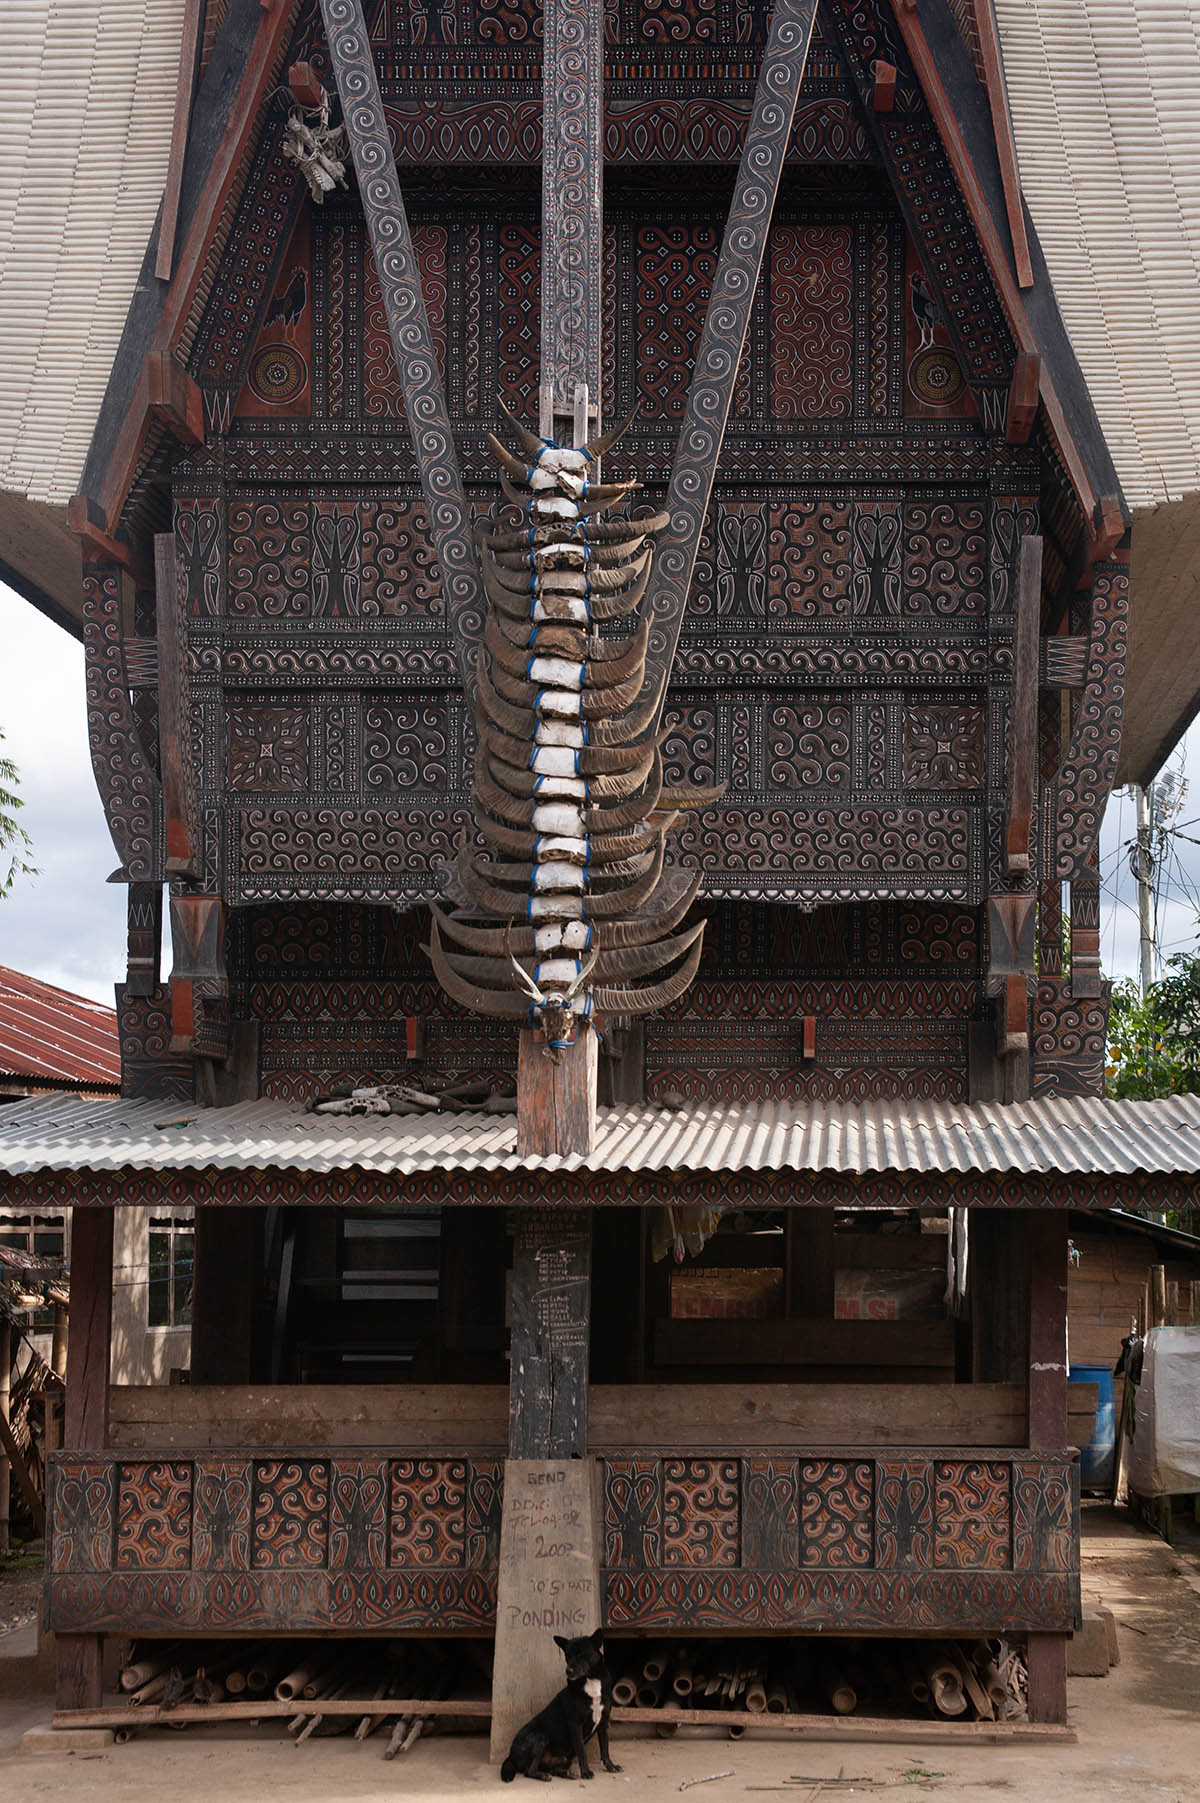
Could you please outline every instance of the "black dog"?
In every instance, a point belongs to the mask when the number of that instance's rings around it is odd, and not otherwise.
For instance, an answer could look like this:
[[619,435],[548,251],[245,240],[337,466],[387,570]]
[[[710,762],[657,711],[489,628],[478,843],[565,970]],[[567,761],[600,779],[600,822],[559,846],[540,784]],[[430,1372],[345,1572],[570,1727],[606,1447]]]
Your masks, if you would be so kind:
[[605,1771],[616,1773],[621,1770],[609,1757],[608,1726],[612,1703],[612,1680],[603,1658],[603,1629],[597,1629],[593,1635],[572,1639],[553,1636],[565,1657],[567,1682],[549,1704],[518,1731],[500,1773],[503,1782],[511,1782],[519,1772],[532,1779],[548,1781],[551,1776],[568,1776],[573,1757],[577,1762],[580,1779],[593,1778],[584,1745],[595,1733]]

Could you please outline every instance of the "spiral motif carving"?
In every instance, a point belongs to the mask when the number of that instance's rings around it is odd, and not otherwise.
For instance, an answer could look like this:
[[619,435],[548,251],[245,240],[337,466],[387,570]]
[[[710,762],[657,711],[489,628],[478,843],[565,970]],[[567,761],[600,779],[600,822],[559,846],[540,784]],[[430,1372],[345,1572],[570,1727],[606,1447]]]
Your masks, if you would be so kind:
[[359,0],[321,0],[332,68],[343,107],[412,442],[464,684],[473,689],[471,649],[483,623],[482,593],[473,537],[473,518],[462,486],[433,335],[422,291],[420,270],[397,177],[372,54]]
[[1125,648],[1129,577],[1127,563],[1098,564],[1093,577],[1092,613],[1087,680],[1077,710],[1070,748],[1055,785],[1056,875],[1061,881],[1083,874],[1087,859],[1098,839],[1102,817],[1115,774],[1120,747],[1125,673]]
[[120,574],[116,565],[85,566],[83,614],[89,745],[93,770],[113,842],[129,881],[161,881],[161,787],[142,750],[131,704],[121,628]]

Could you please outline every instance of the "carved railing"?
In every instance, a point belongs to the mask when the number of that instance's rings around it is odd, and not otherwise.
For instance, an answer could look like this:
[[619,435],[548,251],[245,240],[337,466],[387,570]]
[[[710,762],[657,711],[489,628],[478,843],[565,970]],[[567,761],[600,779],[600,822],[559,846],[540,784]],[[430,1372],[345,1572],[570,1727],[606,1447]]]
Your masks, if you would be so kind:
[[[1078,1462],[1072,1453],[1041,1455],[1008,1449],[775,1449],[657,1455],[615,1451],[597,1456],[603,1495],[605,1620],[612,1629],[971,1633],[1071,1630],[1079,1615]],[[494,1624],[503,1460],[452,1452],[336,1449],[323,1453],[292,1449],[59,1453],[52,1462],[48,1619],[55,1630],[148,1633],[491,1631]]]

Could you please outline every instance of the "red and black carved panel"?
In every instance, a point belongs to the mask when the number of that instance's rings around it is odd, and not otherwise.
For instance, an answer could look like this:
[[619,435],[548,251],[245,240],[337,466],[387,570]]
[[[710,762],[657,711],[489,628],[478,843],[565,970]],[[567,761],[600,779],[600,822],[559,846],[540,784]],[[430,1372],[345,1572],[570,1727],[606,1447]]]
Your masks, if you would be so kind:
[[741,1564],[752,1569],[771,1571],[794,1568],[799,1562],[799,1507],[795,1461],[787,1458],[761,1457],[742,1460],[741,1511]]
[[175,1570],[188,1568],[192,1565],[193,1473],[190,1462],[159,1460],[120,1465],[116,1468],[117,1502],[115,1565],[117,1569]]
[[[601,1458],[607,1624],[637,1631],[676,1628],[974,1632],[1067,1631],[1079,1607],[1078,1468],[1067,1456],[983,1452],[957,1459],[918,1451],[896,1458],[775,1451],[661,1457],[616,1454]],[[144,1633],[490,1631],[494,1623],[502,1464],[453,1454],[399,1458],[378,1450],[336,1454],[325,1460],[283,1451],[248,1456],[213,1451],[182,1456],[54,1455],[51,1499],[49,1621],[57,1630]]]
[[245,1571],[249,1569],[253,1502],[253,1473],[251,1460],[231,1457],[206,1461],[196,1469],[193,1482],[194,1511],[193,1524],[193,1565],[197,1572],[220,1571]]
[[663,1564],[663,1482],[662,1461],[657,1459],[615,1458],[606,1460],[604,1466],[604,1493],[605,1565],[611,1568],[626,1566],[642,1569]]
[[330,1467],[328,1461],[302,1458],[259,1461],[254,1464],[251,1567],[323,1567],[328,1563]]
[[853,411],[854,311],[854,230],[849,226],[813,228],[779,225],[772,236],[769,277],[771,414],[780,419],[848,419]]
[[388,1487],[388,1462],[379,1458],[335,1461],[330,1481],[329,1567],[334,1570],[380,1569],[387,1561]]
[[885,1569],[909,1567],[928,1568],[933,1565],[933,1545],[935,1521],[934,1474],[928,1460],[880,1460],[876,1470],[876,1514],[875,1533],[877,1561]]
[[873,1494],[874,1472],[869,1461],[803,1461],[800,1466],[800,1516],[801,1530],[800,1563],[804,1566],[820,1566],[841,1569],[865,1567],[874,1564]]
[[934,1566],[972,1571],[1010,1568],[1013,1562],[1012,1503],[1012,1465],[1003,1462],[973,1460],[938,1463],[934,1483]]
[[452,1459],[392,1460],[389,1523],[389,1564],[409,1566],[459,1566],[464,1563],[468,1469],[465,1461]]
[[733,1565],[738,1564],[739,1516],[739,1461],[732,1459],[679,1458],[663,1460],[662,1555],[664,1566]]

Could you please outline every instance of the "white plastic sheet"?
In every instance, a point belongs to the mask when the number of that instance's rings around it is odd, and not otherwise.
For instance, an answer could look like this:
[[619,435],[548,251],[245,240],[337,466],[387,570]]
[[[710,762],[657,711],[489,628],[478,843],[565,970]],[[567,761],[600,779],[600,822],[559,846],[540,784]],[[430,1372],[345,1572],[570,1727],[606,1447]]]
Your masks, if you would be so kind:
[[1133,1437],[1130,1443],[1129,1486],[1141,1496],[1156,1496],[1200,1491],[1200,1327],[1152,1328],[1147,1337],[1142,1379],[1136,1393]]

